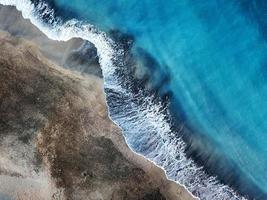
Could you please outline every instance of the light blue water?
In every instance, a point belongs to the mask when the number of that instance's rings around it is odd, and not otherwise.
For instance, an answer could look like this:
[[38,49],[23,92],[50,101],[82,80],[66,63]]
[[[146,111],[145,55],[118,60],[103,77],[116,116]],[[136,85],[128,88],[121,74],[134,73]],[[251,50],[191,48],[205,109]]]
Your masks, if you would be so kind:
[[132,34],[135,38],[134,49],[141,47],[151,54],[159,62],[161,69],[168,68],[171,78],[168,87],[173,93],[172,100],[173,108],[172,112],[179,116],[179,108],[183,109],[183,118],[197,133],[208,138],[213,145],[214,151],[208,152],[220,157],[224,157],[232,161],[241,173],[246,175],[248,180],[259,188],[263,193],[267,193],[267,71],[267,48],[265,39],[267,18],[267,7],[265,1],[225,0],[208,0],[204,1],[196,0],[146,0],[142,1],[134,0],[102,0],[57,0],[53,3],[59,8],[71,11],[80,19],[84,19],[95,25],[102,30],[118,29],[124,32]]

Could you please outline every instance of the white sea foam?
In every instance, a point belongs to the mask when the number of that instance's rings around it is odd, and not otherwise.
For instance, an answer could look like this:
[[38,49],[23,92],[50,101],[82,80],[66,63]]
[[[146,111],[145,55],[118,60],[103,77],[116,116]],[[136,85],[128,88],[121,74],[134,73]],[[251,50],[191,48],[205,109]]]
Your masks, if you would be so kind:
[[[76,36],[89,41],[94,44],[97,49],[101,67],[103,72],[105,83],[105,88],[117,93],[117,97],[122,96],[123,100],[112,104],[110,108],[111,117],[116,123],[120,125],[123,130],[129,145],[136,151],[140,153],[164,169],[168,177],[186,186],[189,190],[202,199],[215,200],[230,199],[228,200],[245,199],[244,197],[239,197],[230,187],[221,184],[213,177],[206,175],[202,168],[197,167],[195,163],[185,155],[185,144],[181,139],[177,138],[178,133],[172,132],[171,128],[162,109],[162,104],[153,102],[152,98],[144,97],[141,92],[138,96],[134,95],[122,87],[120,85],[114,72],[116,68],[113,61],[115,60],[117,55],[122,52],[113,49],[116,44],[102,32],[98,30],[93,26],[76,20],[72,20],[64,22],[59,18],[55,18],[54,11],[46,3],[39,3],[36,7],[28,0],[0,0],[0,4],[15,6],[18,10],[22,12],[23,17],[28,19],[51,39],[66,41]],[[49,23],[43,23],[42,18],[45,14]],[[136,103],[135,98],[141,98],[142,102]]]

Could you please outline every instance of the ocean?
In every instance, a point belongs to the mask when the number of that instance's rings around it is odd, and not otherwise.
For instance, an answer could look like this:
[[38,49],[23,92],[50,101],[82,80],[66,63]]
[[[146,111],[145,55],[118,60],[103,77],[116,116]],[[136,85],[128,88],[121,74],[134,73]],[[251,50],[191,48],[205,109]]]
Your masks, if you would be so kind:
[[158,0],[146,0],[142,1],[132,0],[42,0],[0,0],[0,4],[15,5],[28,18],[52,39],[66,40],[72,37],[81,37],[93,43],[97,48],[105,82],[105,89],[111,118],[122,128],[125,138],[132,149],[154,162],[165,170],[168,178],[186,186],[188,190],[201,199],[213,200],[230,199],[253,199],[262,200],[267,199],[267,126],[265,120],[267,116],[267,2],[263,0],[172,0],[168,1]]

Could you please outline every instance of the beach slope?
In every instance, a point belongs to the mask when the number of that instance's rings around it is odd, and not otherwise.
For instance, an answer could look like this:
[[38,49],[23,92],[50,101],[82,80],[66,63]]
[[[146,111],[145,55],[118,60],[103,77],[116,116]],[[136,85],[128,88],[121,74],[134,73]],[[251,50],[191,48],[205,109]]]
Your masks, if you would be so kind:
[[173,199],[188,200],[193,198],[185,188],[167,179],[164,171],[143,157],[136,154],[128,147],[119,127],[109,119],[101,71],[99,66],[95,47],[88,42],[80,39],[73,39],[67,42],[60,42],[50,40],[27,20],[23,19],[20,13],[13,8],[0,6],[0,96],[0,199],[72,199],[76,200],[83,199],[97,200],[102,199],[146,199]]

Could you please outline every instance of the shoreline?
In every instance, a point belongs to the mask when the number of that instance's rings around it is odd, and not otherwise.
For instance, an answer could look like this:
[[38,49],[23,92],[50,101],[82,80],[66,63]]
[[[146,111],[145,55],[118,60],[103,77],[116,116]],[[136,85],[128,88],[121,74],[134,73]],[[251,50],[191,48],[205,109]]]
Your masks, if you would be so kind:
[[[184,195],[186,196],[180,199],[184,199],[188,198],[191,194],[184,186],[174,181],[168,179],[165,171],[162,167],[158,166],[152,161],[144,157],[144,156],[134,152],[128,145],[124,137],[121,132],[122,131],[120,127],[114,122],[112,120],[108,111],[108,116],[111,121],[118,127],[113,129],[120,129],[115,133],[116,137],[114,140],[114,138],[112,139],[114,143],[121,147],[120,151],[125,154],[124,155],[124,156],[136,163],[140,166],[150,175],[154,173],[159,175],[160,173],[160,180],[156,180],[159,177],[156,177],[155,181],[156,182],[161,185],[163,185],[163,190],[166,190],[166,193],[169,190],[173,190],[173,188],[178,187],[176,186],[180,187],[181,191],[178,195]],[[170,199],[174,199],[176,194],[170,194]],[[108,110],[108,108],[107,101],[105,101],[106,106]],[[105,96],[104,88],[102,88]],[[117,135],[119,131],[120,135]],[[35,25],[38,29],[39,27]],[[152,172],[150,171],[153,170]]]
[[[35,26],[41,29],[41,31],[51,39],[60,41],[64,41],[71,40],[71,38],[82,38],[86,40],[90,41],[95,44],[97,49],[102,51],[99,54],[100,58],[101,66],[103,66],[102,70],[105,70],[105,74],[110,74],[114,73],[114,67],[110,61],[114,55],[119,52],[113,52],[114,45],[113,41],[108,38],[106,34],[97,30],[92,26],[80,23],[74,20],[68,21],[67,23],[57,24],[53,24],[49,25],[41,21],[41,16],[36,17],[31,15],[34,8],[29,9],[24,14],[28,20],[29,18]],[[194,170],[199,170],[197,172],[198,174],[194,173],[194,175],[200,175],[197,180],[204,181],[203,184],[208,184],[208,188],[204,191],[203,188],[196,186],[198,192],[202,192],[206,193],[203,196],[213,197],[218,195],[222,198],[225,194],[229,198],[237,198],[244,199],[241,197],[234,191],[229,187],[220,183],[215,177],[207,175],[196,166],[194,166]],[[170,180],[174,180],[174,182],[180,185],[185,186],[182,184],[180,184],[176,177],[174,178],[167,178]],[[169,177],[172,177],[167,175],[167,171],[161,166],[157,165],[155,161],[152,161],[154,164],[164,170],[165,174]],[[12,1],[6,1],[7,3],[16,5],[16,0]],[[52,11],[49,19],[50,21],[53,17],[53,13]],[[149,160],[153,160],[143,155],[141,156]],[[107,85],[110,87],[117,87],[117,85]],[[225,193],[223,187],[227,187],[227,191]],[[23,10],[23,4],[18,7]],[[50,8],[46,7],[47,11],[51,11]],[[229,197],[226,193],[230,191]],[[26,0],[22,3],[30,2]],[[79,34],[82,29],[82,35]],[[195,187],[190,190],[194,191]],[[203,180],[200,178],[205,176]],[[186,186],[186,190],[190,192],[187,188]],[[104,79],[104,82],[108,81]],[[213,191],[210,194],[209,191]],[[33,13],[36,14],[41,14],[39,13]],[[196,164],[192,162],[191,164]]]

